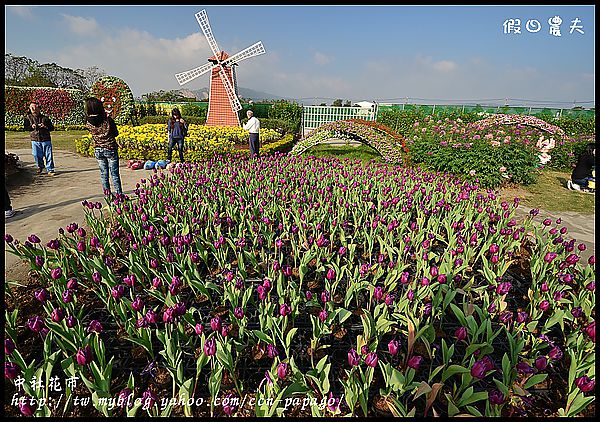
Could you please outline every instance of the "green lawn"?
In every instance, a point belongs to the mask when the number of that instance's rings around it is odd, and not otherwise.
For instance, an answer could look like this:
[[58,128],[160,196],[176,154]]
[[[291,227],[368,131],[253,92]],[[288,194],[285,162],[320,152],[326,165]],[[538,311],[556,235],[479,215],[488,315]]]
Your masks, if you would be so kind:
[[[86,130],[70,130],[68,131],[55,131],[51,132],[53,149],[54,149],[72,152],[76,152],[75,144],[75,140],[80,138],[84,135],[90,133]],[[28,132],[14,131],[5,131],[5,150],[9,151],[13,149],[30,148],[31,146],[29,134]]]

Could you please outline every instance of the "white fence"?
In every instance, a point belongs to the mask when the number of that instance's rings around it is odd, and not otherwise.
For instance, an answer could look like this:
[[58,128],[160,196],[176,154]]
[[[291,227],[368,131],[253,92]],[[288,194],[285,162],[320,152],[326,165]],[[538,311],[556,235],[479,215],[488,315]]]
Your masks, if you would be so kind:
[[325,106],[303,106],[302,125],[302,136],[307,136],[310,132],[323,124],[331,122],[353,118],[358,118],[370,121],[375,121],[377,117],[377,103],[372,106],[367,108],[363,107],[347,107]]

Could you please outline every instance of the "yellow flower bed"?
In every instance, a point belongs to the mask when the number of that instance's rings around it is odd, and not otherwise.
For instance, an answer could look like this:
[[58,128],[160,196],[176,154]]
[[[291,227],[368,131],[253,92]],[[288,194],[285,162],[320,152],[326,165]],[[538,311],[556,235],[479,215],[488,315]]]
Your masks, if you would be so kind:
[[[249,132],[240,127],[224,127],[190,124],[184,144],[184,159],[192,161],[222,153],[233,152],[235,144],[243,144],[248,142]],[[165,159],[167,155],[168,139],[166,124],[146,124],[138,126],[118,126],[119,134],[116,139],[119,146],[119,156],[124,159],[150,159],[154,160]],[[94,150],[91,135],[87,134],[75,141],[78,152],[84,155],[93,156]],[[276,130],[268,129],[261,129],[261,143],[267,143],[282,137]]]

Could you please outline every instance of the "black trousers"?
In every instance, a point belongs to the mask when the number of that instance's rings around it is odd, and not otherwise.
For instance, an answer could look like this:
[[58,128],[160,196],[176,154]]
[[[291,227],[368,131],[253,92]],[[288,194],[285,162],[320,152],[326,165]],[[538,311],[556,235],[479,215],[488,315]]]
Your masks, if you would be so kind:
[[171,139],[169,140],[168,149],[168,155],[167,159],[170,161],[172,157],[172,151],[175,144],[176,142],[178,146],[178,148],[180,161],[184,163],[183,152],[184,139]]
[[4,205],[5,211],[7,211],[12,210],[12,208],[10,198],[5,184],[5,198]]
[[257,133],[251,133],[250,132],[249,137],[250,157],[259,157],[259,134]]

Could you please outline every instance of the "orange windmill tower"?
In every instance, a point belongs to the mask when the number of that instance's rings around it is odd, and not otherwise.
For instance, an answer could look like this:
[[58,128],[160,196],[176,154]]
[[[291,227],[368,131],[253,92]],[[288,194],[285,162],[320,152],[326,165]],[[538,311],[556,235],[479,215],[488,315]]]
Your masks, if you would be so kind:
[[209,94],[209,104],[206,125],[211,126],[240,126],[239,111],[242,107],[238,98],[236,77],[234,68],[239,62],[248,58],[266,53],[261,41],[231,56],[220,50],[212,33],[206,11],[202,10],[195,15],[214,55],[208,59],[209,63],[187,71],[176,74],[175,77],[180,85],[187,83],[211,70]]

